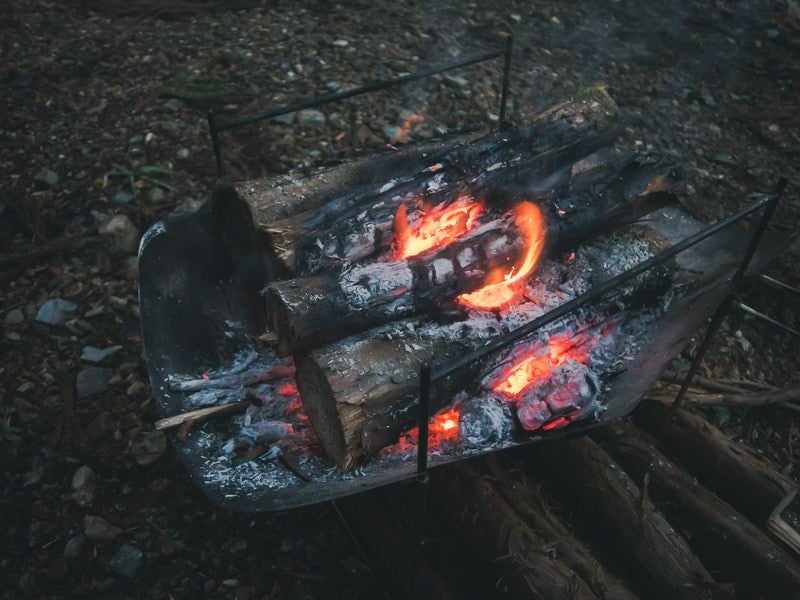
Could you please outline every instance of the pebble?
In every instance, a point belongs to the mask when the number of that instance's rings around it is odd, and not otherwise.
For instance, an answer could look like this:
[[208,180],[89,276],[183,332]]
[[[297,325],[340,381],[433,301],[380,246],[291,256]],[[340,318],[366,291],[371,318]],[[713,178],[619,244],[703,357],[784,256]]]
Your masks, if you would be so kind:
[[124,205],[130,203],[134,198],[134,194],[131,193],[125,190],[118,190],[112,198],[112,202],[119,205]]
[[142,552],[139,548],[128,544],[124,544],[120,548],[116,555],[109,562],[109,568],[115,573],[126,578],[131,579],[135,578],[142,566],[144,561],[144,556]]
[[273,118],[273,120],[279,123],[286,125],[291,125],[294,123],[296,116],[296,112],[292,112],[280,115]]
[[148,391],[148,385],[141,381],[133,381],[126,390],[126,395],[131,396],[137,396]]
[[135,252],[138,248],[139,234],[138,230],[126,215],[115,215],[98,227],[98,233],[106,237],[109,246],[112,250],[128,254]]
[[5,323],[11,325],[15,325],[23,322],[25,318],[24,313],[19,309],[14,309],[9,311],[5,318]]
[[95,484],[96,476],[93,470],[89,467],[85,465],[78,468],[73,475],[71,485],[73,491],[72,497],[79,506],[83,508],[88,508],[93,505],[95,497]]
[[339,47],[345,47],[349,45],[349,44],[348,40],[344,39],[337,39],[332,42],[334,46]]
[[76,379],[76,389],[79,400],[80,399],[105,392],[112,374],[112,370],[108,368],[96,367],[89,367],[79,372]]
[[167,444],[166,436],[163,431],[152,431],[145,434],[139,434],[133,444],[131,450],[137,463],[143,466],[148,465],[154,462],[163,455],[166,450]]
[[20,394],[25,394],[35,388],[35,383],[27,381],[20,385],[16,388],[16,392]]
[[60,325],[77,312],[78,307],[74,304],[68,301],[58,298],[46,301],[39,309],[36,315],[36,321],[53,326]]
[[104,363],[120,351],[122,350],[122,345],[117,345],[102,349],[92,346],[88,346],[84,347],[80,356],[80,359],[86,362],[97,365]]
[[302,126],[321,126],[325,124],[326,118],[324,114],[320,111],[312,109],[306,109],[304,110],[298,111],[297,116],[298,123]]
[[34,178],[36,182],[44,185],[48,187],[52,187],[56,185],[59,181],[59,177],[56,173],[49,169],[43,168]]
[[469,81],[465,78],[461,76],[455,75],[448,75],[450,74],[444,76],[443,80],[446,83],[460,87],[466,87],[469,85]]
[[190,155],[190,150],[187,148],[182,148],[178,150],[176,154],[177,158],[181,160],[185,160],[189,159]]
[[87,441],[94,442],[110,434],[114,429],[115,423],[108,412],[101,412],[88,424],[84,432]]
[[102,517],[93,515],[86,515],[84,518],[84,532],[87,539],[94,541],[111,541],[117,538],[122,532],[121,528],[112,525]]
[[63,555],[65,559],[73,561],[79,559],[83,553],[86,547],[86,536],[83,534],[78,534],[70,539],[67,543],[64,549]]
[[183,109],[183,102],[177,98],[173,98],[165,102],[163,106],[169,110],[174,112]]
[[149,202],[155,204],[161,202],[166,196],[164,190],[159,187],[154,187],[149,190],[147,196]]
[[25,399],[18,396],[14,401],[15,405],[16,416],[21,425],[25,425],[37,419],[39,415],[37,406]]

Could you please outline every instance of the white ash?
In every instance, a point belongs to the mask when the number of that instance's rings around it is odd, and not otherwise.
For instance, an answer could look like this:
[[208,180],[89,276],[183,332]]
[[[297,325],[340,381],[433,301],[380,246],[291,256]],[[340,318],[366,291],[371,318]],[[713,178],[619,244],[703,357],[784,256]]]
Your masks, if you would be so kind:
[[221,404],[224,404],[243,401],[246,397],[247,393],[244,387],[240,386],[239,387],[218,389],[208,389],[195,392],[186,395],[185,404],[186,408],[198,408]]
[[508,404],[490,395],[465,400],[461,406],[459,418],[459,438],[462,444],[471,447],[485,447],[489,444],[495,443],[510,439],[514,428],[514,421]]

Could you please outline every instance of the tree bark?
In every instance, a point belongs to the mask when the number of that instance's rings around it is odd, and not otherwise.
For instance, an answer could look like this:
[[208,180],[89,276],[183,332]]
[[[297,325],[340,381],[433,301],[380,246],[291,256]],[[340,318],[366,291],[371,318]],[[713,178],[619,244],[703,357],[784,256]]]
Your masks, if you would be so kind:
[[754,588],[781,598],[795,597],[800,589],[800,564],[764,533],[728,504],[704,487],[694,478],[663,455],[649,439],[629,424],[622,423],[600,429],[597,434],[606,446],[623,464],[627,470],[642,478],[648,473],[655,490],[663,492],[670,502],[677,503],[695,517],[694,521],[705,535],[710,535],[718,541],[720,550],[728,555],[733,564],[736,573],[740,573],[751,581]]
[[775,508],[789,493],[798,489],[798,485],[789,477],[781,473],[747,447],[730,439],[721,431],[701,416],[683,409],[679,410],[673,419],[668,418],[671,411],[669,406],[657,400],[645,399],[635,413],[637,421],[650,433],[659,437],[660,441],[708,487],[748,517],[763,526]]
[[[491,268],[502,265],[513,265],[524,250],[524,243],[517,234],[513,216],[507,213],[504,217],[481,225],[479,229],[439,250],[398,262],[379,262],[358,266],[341,274],[337,271],[269,284],[266,296],[268,325],[278,336],[277,350],[281,355],[308,350],[384,323],[419,314],[434,312],[444,306],[451,306],[455,296],[482,287]],[[546,246],[540,261],[574,246],[588,239],[638,219],[672,201],[680,183],[670,171],[627,161],[624,167],[604,172],[605,186],[593,185],[592,191],[541,204],[540,209],[547,224]]]
[[431,479],[431,493],[432,507],[438,519],[447,519],[463,541],[476,549],[486,561],[494,565],[513,598],[584,599],[597,598],[585,581],[560,560],[552,558],[547,551],[549,545],[501,498],[489,481],[479,475],[469,464],[462,463],[435,471]]
[[612,577],[587,547],[548,507],[542,495],[540,487],[527,476],[525,463],[516,456],[507,453],[488,456],[473,463],[484,469],[492,480],[494,489],[525,522],[531,528],[539,535],[546,544],[554,550],[558,557],[562,561],[586,582],[597,596],[606,600],[633,600],[636,596],[624,583]]
[[621,467],[599,446],[587,436],[579,439],[558,441],[539,451],[527,454],[538,464],[543,464],[548,476],[547,480],[559,491],[560,500],[585,521],[602,524],[617,543],[635,558],[665,598],[712,598],[708,588],[714,581],[688,544],[674,529],[659,510],[649,500],[646,490],[640,489]]

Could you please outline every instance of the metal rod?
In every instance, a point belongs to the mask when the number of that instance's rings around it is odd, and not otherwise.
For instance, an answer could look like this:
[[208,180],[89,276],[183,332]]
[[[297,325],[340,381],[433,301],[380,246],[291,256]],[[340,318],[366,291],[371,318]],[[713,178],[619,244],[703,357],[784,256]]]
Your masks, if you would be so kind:
[[769,196],[739,212],[688,237],[653,257],[598,285],[588,292],[569,301],[505,335],[496,338],[487,344],[438,370],[433,371],[432,380],[436,381],[450,375],[476,361],[535,332],[542,327],[600,298],[607,293],[650,269],[663,263],[690,247],[708,238],[766,206],[774,199]]
[[773,193],[765,198],[765,208],[745,251],[733,278],[731,288],[714,313],[705,333],[701,343],[694,355],[687,373],[671,406],[670,413],[668,420],[672,420],[682,406],[692,380],[698,370],[704,356],[710,346],[712,340],[730,309],[734,296],[738,290],[746,274],[747,269],[783,193],[787,184],[787,178],[781,177],[778,182]]
[[748,314],[754,317],[769,323],[778,328],[795,336],[800,337],[800,331],[797,330],[765,314],[760,312],[753,308],[743,303],[737,303],[736,307]]
[[504,52],[503,78],[502,83],[499,114],[499,123],[501,128],[506,122],[506,114],[509,85],[510,73],[513,45],[513,35],[507,34]]
[[792,293],[796,295],[800,296],[800,289],[796,288],[785,283],[781,281],[764,274],[759,275],[759,280],[766,284],[778,289]]
[[418,406],[418,435],[417,458],[417,476],[423,475],[427,475],[427,470],[429,434],[429,429],[428,424],[429,420],[431,369],[430,365],[426,362],[421,366],[420,373],[419,401]]
[[247,124],[308,108],[316,107],[355,96],[371,92],[378,91],[401,84],[426,78],[439,73],[464,67],[496,58],[504,54],[505,50],[498,50],[467,58],[446,65],[420,69],[413,73],[388,80],[369,83],[352,89],[282,106],[266,111],[225,121],[217,124],[217,131],[223,131]]
[[213,152],[214,152],[218,176],[220,178],[224,176],[224,167],[222,157],[222,152],[219,134],[220,129],[218,125],[214,108],[208,110],[207,114],[207,118],[212,145]]

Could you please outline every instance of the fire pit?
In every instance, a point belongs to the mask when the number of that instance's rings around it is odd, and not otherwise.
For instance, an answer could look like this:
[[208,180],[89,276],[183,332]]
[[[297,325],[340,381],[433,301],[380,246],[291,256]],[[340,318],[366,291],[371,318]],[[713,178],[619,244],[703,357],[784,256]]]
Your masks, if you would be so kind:
[[[219,190],[207,211],[158,223],[143,238],[140,253],[140,294],[144,342],[163,427],[180,426],[175,445],[192,476],[218,504],[237,510],[273,510],[314,503],[411,477],[429,461],[433,466],[593,427],[626,416],[727,294],[745,250],[739,236],[725,228],[775,201],[771,196],[723,222],[706,229],[675,205],[682,183],[677,170],[654,157],[611,153],[617,109],[606,93],[601,88],[586,97],[557,106],[524,127],[441,142],[347,164],[305,179],[242,184]],[[786,241],[762,243],[749,265],[753,271],[777,254]],[[258,190],[270,190],[292,189],[293,201],[273,204]]]

